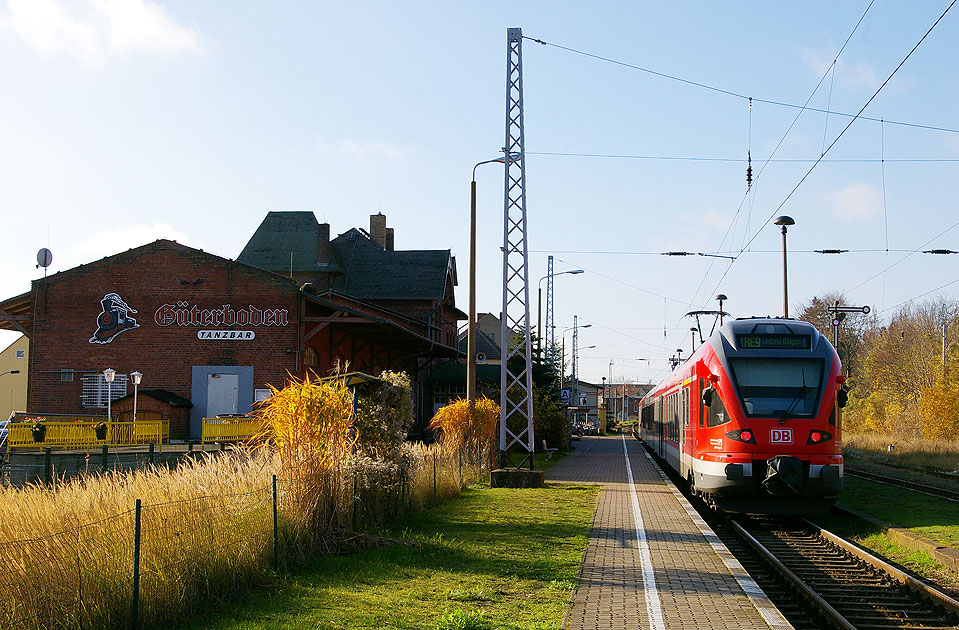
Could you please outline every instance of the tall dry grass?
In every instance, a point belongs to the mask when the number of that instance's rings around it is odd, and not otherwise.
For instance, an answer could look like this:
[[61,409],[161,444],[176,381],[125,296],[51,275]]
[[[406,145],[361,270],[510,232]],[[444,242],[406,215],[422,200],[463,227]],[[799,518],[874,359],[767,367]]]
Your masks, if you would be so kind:
[[[265,430],[254,438],[260,449],[274,453],[279,460],[280,474],[287,488],[285,531],[309,549],[322,541],[326,546],[334,546],[333,531],[342,525],[341,486],[344,465],[353,457],[351,449],[355,440],[353,428],[353,393],[340,380],[324,381],[311,380],[308,376],[302,380],[292,378],[284,389],[271,388],[271,397],[254,412],[262,421]],[[314,540],[303,540],[303,536],[310,536]]]
[[[866,433],[843,431],[844,453],[849,457],[913,468],[918,470],[931,469],[959,472],[959,443],[879,433]],[[893,445],[893,450],[889,451],[889,445]]]
[[250,582],[264,571],[272,537],[271,476],[277,468],[275,460],[265,453],[258,456],[240,453],[189,461],[175,470],[156,468],[77,479],[49,487],[4,488],[0,495],[0,628],[127,628],[130,622],[135,501],[141,498],[141,601],[145,627],[185,615],[215,594],[218,598]]
[[403,443],[394,461],[377,460],[353,451],[352,393],[338,382],[293,381],[257,411],[267,427],[254,449],[202,456],[175,469],[157,468],[84,477],[53,485],[0,489],[0,628],[126,628],[130,626],[135,501],[141,499],[140,614],[142,628],[165,628],[188,616],[191,611],[242,591],[273,569],[273,474],[278,477],[279,554],[284,565],[313,553],[333,550],[352,530],[372,528],[405,511],[421,509],[458,494],[462,487],[487,475],[493,443],[464,445],[462,432],[431,445]]

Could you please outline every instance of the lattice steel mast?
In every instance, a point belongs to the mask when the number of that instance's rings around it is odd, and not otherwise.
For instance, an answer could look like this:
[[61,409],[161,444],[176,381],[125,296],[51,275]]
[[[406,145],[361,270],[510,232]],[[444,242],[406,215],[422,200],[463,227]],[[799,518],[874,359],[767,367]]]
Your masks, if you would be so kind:
[[[523,110],[522,60],[522,33],[520,28],[510,28],[507,32],[507,104],[506,108],[504,214],[502,332],[504,351],[501,368],[500,467],[534,467],[534,446],[532,380],[532,362],[529,317],[528,261],[526,230],[527,226],[525,182],[525,152]],[[522,460],[514,464],[509,451],[514,448],[523,453]]]
[[551,254],[548,258],[547,284],[546,313],[545,325],[546,323],[545,341],[541,339],[540,344],[545,342],[546,348],[545,357],[544,357],[551,369],[555,368],[555,332],[553,282],[553,257]]

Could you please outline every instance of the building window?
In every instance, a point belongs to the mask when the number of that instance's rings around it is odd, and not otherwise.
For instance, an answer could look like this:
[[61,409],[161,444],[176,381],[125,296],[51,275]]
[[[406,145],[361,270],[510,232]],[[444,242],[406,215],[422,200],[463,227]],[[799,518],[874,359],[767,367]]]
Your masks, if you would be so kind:
[[74,372],[71,368],[66,370],[61,370],[60,375],[60,380],[63,382],[72,382],[74,379]]
[[465,383],[448,382],[450,383],[436,383],[434,386],[434,414],[442,407],[447,405],[458,399],[466,397],[466,387]]
[[16,350],[15,353],[15,357],[18,359],[24,359],[25,357],[25,350]]
[[311,347],[307,347],[303,354],[303,359],[304,363],[307,368],[316,369],[319,365],[319,359],[318,354],[315,348]]
[[108,406],[107,400],[108,392],[111,400],[115,400],[126,395],[127,391],[127,375],[116,373],[112,384],[108,385],[102,373],[82,376],[82,383],[81,406],[85,408],[104,408]]

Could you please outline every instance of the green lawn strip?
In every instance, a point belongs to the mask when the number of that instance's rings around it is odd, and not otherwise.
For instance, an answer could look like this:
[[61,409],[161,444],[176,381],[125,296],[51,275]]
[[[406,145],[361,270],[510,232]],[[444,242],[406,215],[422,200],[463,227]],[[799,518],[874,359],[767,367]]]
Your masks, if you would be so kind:
[[409,515],[381,534],[398,542],[345,556],[320,557],[291,576],[261,590],[237,604],[219,607],[193,621],[189,628],[261,630],[304,628],[342,629],[367,628],[380,630],[426,628],[445,630],[544,630],[560,627],[587,539],[597,488],[550,484],[546,488],[518,490],[477,488],[430,510]]
[[893,486],[847,476],[843,492],[839,500],[840,504],[856,509],[888,523],[909,529],[915,533],[945,545],[959,548],[959,503]]

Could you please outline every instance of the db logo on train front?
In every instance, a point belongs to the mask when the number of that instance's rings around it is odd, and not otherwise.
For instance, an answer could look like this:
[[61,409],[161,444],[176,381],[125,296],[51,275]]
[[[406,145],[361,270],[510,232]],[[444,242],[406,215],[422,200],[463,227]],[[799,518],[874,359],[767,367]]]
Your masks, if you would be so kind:
[[791,428],[775,428],[770,430],[770,436],[769,441],[773,444],[792,444],[793,440],[793,432]]

